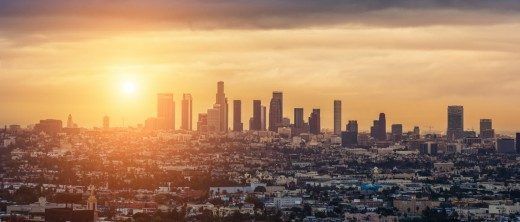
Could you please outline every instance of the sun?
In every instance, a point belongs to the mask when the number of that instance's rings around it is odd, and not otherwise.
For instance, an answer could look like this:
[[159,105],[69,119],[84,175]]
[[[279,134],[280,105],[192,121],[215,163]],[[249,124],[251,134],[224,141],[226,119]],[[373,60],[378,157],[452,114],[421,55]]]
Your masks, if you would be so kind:
[[121,84],[121,91],[126,94],[134,94],[137,90],[137,86],[134,82],[130,81],[126,81]]

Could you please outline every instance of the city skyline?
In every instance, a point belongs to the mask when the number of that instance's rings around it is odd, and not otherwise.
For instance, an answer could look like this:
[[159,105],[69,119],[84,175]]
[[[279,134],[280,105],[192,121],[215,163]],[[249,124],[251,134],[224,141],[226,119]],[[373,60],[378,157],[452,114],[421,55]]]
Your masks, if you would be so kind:
[[[181,106],[177,111],[175,105],[176,101],[173,93],[157,93],[156,116],[145,118],[145,121],[138,123],[134,126],[123,123],[122,127],[133,127],[141,125],[146,128],[147,121],[153,120],[153,126],[159,129],[192,130],[198,130],[199,127],[193,127],[192,122],[197,120],[197,116],[193,117],[193,99],[191,93],[183,93],[180,100]],[[448,130],[434,129],[430,126],[421,126],[413,125],[405,126],[400,122],[386,122],[385,113],[379,113],[379,119],[366,124],[365,128],[359,126],[359,132],[372,132],[375,138],[381,138],[389,132],[393,130],[395,125],[399,125],[402,132],[413,132],[416,127],[423,128],[423,132],[432,133],[443,133],[450,137],[450,127],[452,115],[451,113],[456,112],[460,113],[462,119],[456,124],[463,124],[456,138],[461,138],[464,131],[473,131],[479,134],[483,132],[483,122],[490,122],[485,125],[494,135],[495,130],[492,126],[493,119],[487,118],[479,118],[478,128],[464,128],[465,120],[464,105],[448,105],[445,126]],[[289,111],[293,111],[288,115],[283,114],[282,118],[288,118],[291,124],[295,124],[295,118],[303,111],[304,123],[308,124],[314,112],[318,110],[318,118],[319,130],[325,130],[340,135],[344,130],[348,130],[348,123],[359,120],[353,118],[345,120],[340,117],[343,116],[342,104],[342,100],[334,99],[331,104],[332,109],[330,114],[320,115],[320,108],[313,108],[309,111],[305,112],[306,109],[301,107],[290,107]],[[211,106],[206,112],[196,112],[198,115],[203,114],[207,115],[218,107],[219,119],[217,120],[220,126],[217,131],[224,130],[221,132],[230,131],[234,131],[235,107],[235,103],[239,101],[239,116],[244,116],[241,105],[242,100],[233,100],[233,110],[229,113],[228,100],[224,91],[224,82],[218,80],[216,90],[216,103]],[[255,107],[255,101],[260,102],[259,107],[260,108],[259,115],[265,115],[260,117],[260,130],[277,131],[275,125],[283,126],[281,122],[276,122],[272,128],[266,126],[271,124],[271,106],[275,107],[276,114],[284,109],[282,91],[273,91],[269,106],[262,105],[263,100],[255,99],[250,102]],[[72,121],[72,116],[69,112],[66,122],[62,120],[68,128],[78,127],[77,123]],[[92,127],[104,128],[105,122],[105,118],[110,116],[105,115],[100,123],[92,125]],[[323,123],[323,116],[327,119],[332,117],[332,124]],[[336,117],[339,117],[340,133],[335,132],[337,124]],[[496,130],[499,132],[510,134],[515,134],[514,130],[510,131],[504,130],[505,131]],[[242,124],[243,129],[252,129],[248,120],[248,125]],[[251,111],[250,120],[254,120],[254,112]],[[170,114],[164,114],[172,107],[174,108]],[[222,112],[220,100],[226,108]],[[182,122],[179,127],[175,126],[176,121]],[[381,120],[383,120],[383,127],[378,126]],[[273,99],[281,101],[273,104]],[[461,109],[461,111],[451,111],[455,109]],[[323,125],[331,125],[331,127],[323,127]],[[27,126],[34,125],[36,122],[27,125]],[[165,102],[172,104],[163,105]],[[167,118],[163,115],[171,115]],[[231,117],[231,125],[228,124]],[[189,124],[185,128],[183,124]],[[17,123],[9,124],[10,125],[17,125]],[[180,116],[175,114],[180,112]],[[45,119],[54,119],[53,118],[42,118]],[[165,123],[163,119],[168,119]],[[171,126],[163,126],[165,125],[171,124]],[[226,131],[223,127],[227,126]],[[308,116],[309,120],[305,121]],[[60,118],[54,118],[60,120]]]
[[0,0],[0,221],[169,222],[225,221],[310,222],[369,221],[373,222],[520,221],[520,107],[516,103],[520,96],[520,0],[126,0],[122,1],[90,0]]
[[[380,112],[390,113],[389,120],[402,123],[406,129],[412,125],[444,131],[445,105],[463,104],[467,112],[467,127],[478,130],[480,118],[492,118],[497,131],[518,131],[520,123],[520,107],[512,104],[520,95],[519,39],[515,37],[520,33],[519,17],[520,3],[508,1],[494,3],[478,0],[471,3],[427,0],[414,3],[377,1],[370,3],[336,2],[261,1],[255,3],[224,1],[219,4],[195,1],[176,3],[161,1],[129,1],[121,11],[117,3],[92,3],[85,6],[77,1],[66,2],[47,0],[26,4],[22,1],[0,1],[0,99],[3,107],[0,111],[0,124],[31,124],[43,118],[65,118],[70,112],[80,126],[98,126],[100,116],[109,114],[113,126],[136,125],[155,113],[153,96],[158,92],[172,92],[179,106],[182,93],[191,93],[194,99],[193,113],[204,112],[214,101],[214,82],[225,81],[228,86],[227,95],[229,100],[242,99],[244,116],[251,112],[251,106],[244,102],[260,98],[267,105],[273,91],[284,90],[284,116],[292,116],[289,107],[319,108],[326,114],[332,110],[329,100],[343,100],[343,119],[357,119],[362,129]],[[323,126],[332,130],[332,116],[323,115]],[[211,15],[198,15],[203,11],[212,11]],[[174,16],[175,12],[182,12],[182,18]],[[176,122],[181,123],[180,115],[176,115]],[[36,27],[34,20],[41,22]]]

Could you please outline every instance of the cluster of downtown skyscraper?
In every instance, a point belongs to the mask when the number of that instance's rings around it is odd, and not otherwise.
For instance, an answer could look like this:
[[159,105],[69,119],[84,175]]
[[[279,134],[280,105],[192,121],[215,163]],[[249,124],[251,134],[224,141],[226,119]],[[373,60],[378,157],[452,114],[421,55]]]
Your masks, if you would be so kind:
[[[283,116],[283,93],[275,90],[269,103],[269,110],[263,105],[261,100],[252,100],[253,113],[249,121],[249,130],[256,131],[288,132],[292,135],[299,135],[303,133],[307,133],[316,135],[321,134],[321,110],[314,108],[305,122],[304,108],[294,108],[294,115],[292,124],[290,119]],[[224,91],[224,82],[220,81],[217,85],[217,90],[215,102],[205,113],[198,114],[197,131],[204,132],[217,132],[224,133],[230,130],[240,132],[244,130],[244,126],[242,118],[242,100],[233,100],[232,130],[229,126],[229,107],[228,100]],[[157,117],[146,119],[145,127],[150,129],[169,130],[175,130],[175,106],[173,94],[158,94],[157,101]],[[333,105],[334,125],[333,134],[341,136],[343,146],[357,145],[359,128],[357,120],[349,120],[344,131],[342,131],[342,101],[334,100]],[[449,140],[454,140],[476,136],[476,132],[464,131],[464,108],[460,106],[449,106],[447,112],[447,128],[446,135]],[[404,133],[402,124],[391,124],[391,133],[387,133],[387,123],[385,113],[380,113],[378,119],[373,121],[370,131],[370,136],[376,141],[400,141]],[[180,129],[189,131],[193,130],[192,119],[192,94],[183,94],[182,103],[182,121]],[[491,119],[481,119],[479,137],[486,139],[493,138],[495,134]],[[411,133],[420,137],[420,129],[416,125]]]
[[[290,127],[295,131],[292,133],[304,133],[321,134],[321,124],[320,109],[313,109],[307,122],[304,121],[303,108],[294,108],[294,124],[291,125],[290,119],[283,117],[283,92],[275,91],[269,105],[269,114],[267,117],[267,108],[263,105],[261,100],[253,100],[253,114],[249,121],[249,130],[256,131],[270,131],[277,132],[279,128]],[[228,100],[224,92],[224,82],[221,81],[217,83],[217,90],[215,104],[204,113],[198,114],[197,130],[204,132],[228,132],[229,128],[229,107]],[[157,95],[157,116],[153,118],[148,118],[145,123],[145,127],[150,129],[171,130],[175,130],[175,104],[173,94],[169,93],[161,93]],[[193,130],[192,121],[192,98],[191,94],[183,94],[182,105],[182,121],[180,129],[185,130]],[[240,132],[244,130],[244,125],[242,121],[242,100],[233,100],[233,120],[232,131]],[[335,132],[339,134],[341,131],[341,101],[335,101]]]

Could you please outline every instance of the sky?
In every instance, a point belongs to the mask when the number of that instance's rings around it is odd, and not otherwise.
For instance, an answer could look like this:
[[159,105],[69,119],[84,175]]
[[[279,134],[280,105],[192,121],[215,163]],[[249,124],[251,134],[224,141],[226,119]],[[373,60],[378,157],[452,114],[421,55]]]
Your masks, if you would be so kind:
[[[241,99],[243,106],[243,121],[246,126],[251,115],[253,99],[261,99],[264,105],[268,105],[272,91],[284,91],[284,115],[293,119],[293,107],[303,107],[307,117],[313,108],[322,108],[322,127],[332,128],[333,100],[338,99],[343,101],[343,126],[349,120],[358,120],[361,130],[367,130],[381,111],[386,113],[388,123],[403,123],[405,131],[419,125],[423,130],[445,131],[448,105],[460,104],[465,106],[465,128],[478,130],[479,118],[492,118],[497,132],[520,130],[520,71],[520,1],[464,0],[367,0],[363,1],[345,0],[248,0],[176,1],[156,0],[140,1],[20,0],[14,1],[0,0],[0,124],[31,124],[46,118],[66,119],[69,113],[78,125],[87,127],[100,126],[104,115],[110,116],[112,126],[135,125],[156,114],[156,93],[169,92],[175,95],[177,126],[180,127],[180,102],[183,93],[192,93],[195,125],[197,113],[204,112],[214,104],[217,81],[224,81],[228,100]],[[123,91],[122,85],[135,85],[135,92]]]

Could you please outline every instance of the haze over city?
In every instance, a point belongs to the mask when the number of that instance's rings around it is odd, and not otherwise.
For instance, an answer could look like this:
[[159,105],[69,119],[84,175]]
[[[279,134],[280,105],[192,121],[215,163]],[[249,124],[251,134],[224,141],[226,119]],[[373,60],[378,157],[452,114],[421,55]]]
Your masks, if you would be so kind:
[[122,5],[118,2],[92,1],[50,1],[0,1],[0,117],[0,124],[31,124],[45,118],[65,119],[69,113],[80,126],[100,126],[103,115],[110,115],[114,126],[142,124],[146,118],[155,114],[156,93],[173,92],[179,114],[182,93],[192,93],[194,114],[204,112],[213,103],[216,81],[225,81],[227,98],[243,100],[243,117],[252,116],[252,99],[268,102],[272,91],[284,91],[284,116],[292,116],[292,107],[305,107],[306,117],[315,106],[322,109],[322,127],[332,129],[332,100],[343,100],[343,118],[359,120],[361,130],[368,131],[372,120],[381,112],[385,112],[389,121],[403,123],[407,131],[417,125],[426,130],[442,131],[446,130],[446,106],[456,104],[464,105],[466,129],[477,129],[480,118],[492,118],[497,131],[516,131],[520,122],[520,106],[513,104],[520,96],[519,53],[520,37],[520,4],[516,1],[362,1],[277,1],[129,1]]
[[0,0],[0,222],[314,222],[457,222],[520,221],[520,80],[520,0],[109,0]]

